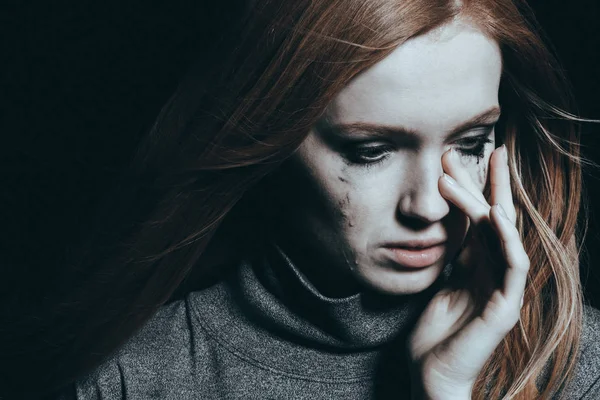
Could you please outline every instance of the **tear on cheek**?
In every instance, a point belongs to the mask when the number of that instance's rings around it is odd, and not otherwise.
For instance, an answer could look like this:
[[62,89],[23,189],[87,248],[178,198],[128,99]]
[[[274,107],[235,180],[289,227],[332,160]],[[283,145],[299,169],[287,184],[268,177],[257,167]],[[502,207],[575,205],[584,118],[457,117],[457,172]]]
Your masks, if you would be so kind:
[[482,164],[478,170],[478,182],[481,188],[483,188],[484,187],[487,180],[487,171],[488,167],[487,164]]
[[483,189],[487,181],[487,177],[489,162],[489,156],[486,158],[473,158],[462,161],[462,166],[471,172],[470,174],[474,182],[478,183],[481,189]]
[[337,203],[338,206],[337,213],[336,213],[341,220],[335,222],[341,227],[345,225],[351,228],[356,225],[355,219],[356,215],[351,212],[351,203],[350,194],[348,191]]
[[347,192],[343,197],[340,198],[333,204],[337,204],[337,208],[334,213],[340,220],[335,222],[344,224],[350,222],[350,216],[347,211],[350,205],[350,196]]

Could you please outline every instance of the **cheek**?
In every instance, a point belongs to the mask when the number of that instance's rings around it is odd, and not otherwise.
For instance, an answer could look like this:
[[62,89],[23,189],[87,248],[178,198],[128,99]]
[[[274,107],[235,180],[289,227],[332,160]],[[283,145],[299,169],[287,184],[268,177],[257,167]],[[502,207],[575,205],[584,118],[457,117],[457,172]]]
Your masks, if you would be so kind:
[[478,170],[477,168],[477,181],[479,185],[480,189],[484,190],[483,189],[485,186],[487,179],[488,164],[488,160],[484,161],[486,162],[480,163]]
[[355,217],[352,208],[353,204],[352,203],[349,187],[344,190],[337,196],[337,207],[333,207],[339,212],[335,213],[339,216],[339,225],[344,225],[350,227],[354,227],[356,223],[354,219]]
[[346,236],[363,237],[373,235],[373,230],[377,230],[386,219],[394,216],[395,196],[388,183],[400,179],[396,176],[383,173],[371,172],[367,173],[354,171],[344,166],[339,172],[337,178],[339,184],[336,196],[339,213],[343,219],[343,225],[339,225],[345,232]]
[[338,217],[335,225],[340,232],[344,232],[345,236],[350,236],[356,234],[360,229],[368,215],[368,207],[364,203],[356,189],[348,178],[342,178],[346,180],[338,192],[334,195],[337,199],[335,213]]
[[483,158],[465,158],[461,159],[461,163],[464,168],[469,171],[472,180],[477,184],[479,188],[483,191],[487,181],[488,168],[489,164],[489,159],[492,153],[488,152],[484,156]]
[[[339,234],[348,230],[356,226],[360,211],[358,204],[355,185],[349,177],[345,175],[342,168],[336,165],[329,165],[328,169],[315,166],[312,170],[311,182],[315,190],[305,191],[304,196],[312,199],[312,206],[307,208],[311,219],[315,218],[320,230],[327,231],[331,234]],[[302,208],[306,208],[306,202]]]
[[487,175],[488,167],[489,163],[486,161],[479,169],[479,175],[478,173],[479,182],[479,186],[482,190],[485,186],[485,182],[487,181]]
[[338,226],[348,235],[353,235],[362,229],[371,212],[372,205],[369,204],[368,200],[373,198],[371,190],[365,184],[364,179],[356,176],[349,170],[347,166],[341,166],[337,174],[337,183],[335,188],[338,214],[342,218]]

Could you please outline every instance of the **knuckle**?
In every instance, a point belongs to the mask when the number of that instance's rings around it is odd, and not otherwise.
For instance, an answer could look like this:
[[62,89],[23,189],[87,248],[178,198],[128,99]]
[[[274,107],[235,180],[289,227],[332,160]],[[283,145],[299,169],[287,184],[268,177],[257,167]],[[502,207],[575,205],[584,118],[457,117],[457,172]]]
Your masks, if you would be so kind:
[[507,300],[504,303],[500,311],[499,311],[493,315],[494,323],[497,327],[498,330],[504,334],[507,334],[517,324],[520,319],[520,306],[515,308],[513,304]]
[[520,234],[517,228],[512,224],[510,224],[508,231],[508,233],[507,233],[510,239],[510,240],[521,241]]
[[516,307],[510,306],[506,310],[502,319],[502,328],[505,332],[509,332],[516,325],[520,319],[521,311],[520,307]]
[[507,332],[513,329],[520,319],[520,309],[516,309],[518,310],[513,310],[507,315],[505,329]]
[[524,254],[522,258],[518,261],[517,266],[517,268],[526,272],[529,270],[531,265],[529,257],[525,254]]

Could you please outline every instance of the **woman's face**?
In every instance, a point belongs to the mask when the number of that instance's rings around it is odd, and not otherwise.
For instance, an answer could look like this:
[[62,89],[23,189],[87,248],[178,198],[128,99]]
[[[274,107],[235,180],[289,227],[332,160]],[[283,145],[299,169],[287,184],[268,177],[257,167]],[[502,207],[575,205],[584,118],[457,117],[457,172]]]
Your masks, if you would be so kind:
[[[332,102],[325,116],[314,128],[290,161],[295,172],[293,210],[289,220],[298,240],[304,241],[304,254],[329,275],[328,284],[334,286],[348,277],[375,290],[391,294],[408,294],[422,291],[431,285],[460,249],[468,228],[467,217],[440,195],[437,179],[443,174],[441,160],[443,153],[452,148],[458,151],[459,161],[482,191],[486,184],[489,159],[495,147],[494,125],[499,117],[498,91],[501,73],[501,55],[497,43],[468,24],[453,22],[437,30],[406,42],[387,57],[354,79]],[[431,265],[421,268],[405,268],[394,257],[390,246],[420,239],[444,241],[444,255]]]

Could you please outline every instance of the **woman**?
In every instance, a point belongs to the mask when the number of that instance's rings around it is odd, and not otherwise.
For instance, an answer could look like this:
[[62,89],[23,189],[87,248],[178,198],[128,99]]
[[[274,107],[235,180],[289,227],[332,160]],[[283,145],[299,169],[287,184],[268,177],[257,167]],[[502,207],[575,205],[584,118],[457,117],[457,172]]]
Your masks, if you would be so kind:
[[531,10],[521,1],[346,0],[273,2],[265,0],[252,4],[215,47],[215,53],[193,71],[162,112],[106,208],[77,263],[67,271],[69,288],[59,288],[44,315],[66,331],[45,333],[46,342],[56,344],[42,355],[56,360],[52,383],[69,383],[60,397],[84,399],[288,398],[547,399],[558,393],[566,398],[591,399],[600,396],[598,373],[588,365],[598,359],[599,312],[583,304],[579,275],[581,169],[575,116],[559,69],[526,18]]

